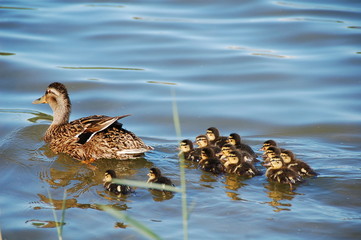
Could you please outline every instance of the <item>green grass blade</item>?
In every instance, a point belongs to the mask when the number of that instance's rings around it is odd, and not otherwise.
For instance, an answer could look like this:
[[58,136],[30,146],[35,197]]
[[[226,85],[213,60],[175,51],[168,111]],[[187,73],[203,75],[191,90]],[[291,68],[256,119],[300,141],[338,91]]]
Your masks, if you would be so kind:
[[160,190],[176,192],[182,192],[182,190],[176,187],[171,186],[163,184],[152,183],[148,183],[140,181],[129,180],[125,179],[113,179],[112,183],[113,182],[119,184],[137,187],[146,188],[150,188]]
[[[180,178],[182,194],[182,210],[183,224],[183,228],[184,240],[188,240],[188,212],[187,199],[186,186],[185,165],[184,161],[185,161],[183,156],[182,155],[179,159],[180,171]],[[172,102],[173,120],[176,133],[177,136],[180,141],[181,139],[181,129],[176,98],[176,93],[174,88],[171,88]]]
[[143,224],[139,222],[125,214],[108,206],[101,205],[100,208],[110,214],[119,219],[121,219],[129,224],[137,230],[137,232],[141,233],[144,236],[149,238],[150,239],[161,240],[161,238],[151,230]]

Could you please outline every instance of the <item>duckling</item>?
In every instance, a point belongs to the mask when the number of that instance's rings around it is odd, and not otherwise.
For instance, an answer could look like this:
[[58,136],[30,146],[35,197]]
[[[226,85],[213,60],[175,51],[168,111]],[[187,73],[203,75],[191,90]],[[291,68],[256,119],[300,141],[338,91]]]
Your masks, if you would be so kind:
[[233,151],[237,150],[235,146],[236,145],[233,145],[229,143],[225,144],[224,144],[221,149],[221,155],[220,160],[222,164],[227,161],[227,157],[228,157],[231,151]]
[[44,138],[45,142],[50,143],[50,149],[55,153],[65,153],[72,157],[85,163],[90,163],[97,159],[106,158],[112,158],[121,160],[125,159],[134,158],[154,148],[148,146],[138,137],[133,133],[123,128],[121,123],[117,121],[130,115],[112,117],[101,115],[95,115],[78,119],[71,122],[69,120],[71,109],[71,102],[66,88],[62,83],[54,82],[48,86],[44,96],[34,101],[33,104],[48,103],[53,111],[53,120],[46,132]]
[[201,159],[199,162],[199,166],[201,169],[205,171],[210,172],[217,174],[222,173],[224,170],[222,165],[218,158],[215,155],[213,149],[209,147],[204,147],[206,148],[202,148],[201,155]]
[[281,149],[277,147],[273,146],[269,147],[268,147],[264,154],[263,159],[264,157],[264,162],[263,162],[264,164],[270,161],[271,158],[276,156],[280,156],[281,152]]
[[146,175],[150,178],[147,181],[147,183],[154,183],[163,184],[167,185],[174,186],[174,185],[170,179],[164,176],[162,176],[160,169],[156,168],[151,168],[148,174]]
[[235,145],[237,149],[241,149],[239,150],[247,152],[254,158],[257,158],[257,155],[250,146],[244,143],[242,143],[240,135],[236,133],[231,133],[228,138],[228,143]]
[[272,140],[268,140],[264,142],[262,148],[259,149],[259,151],[261,151],[265,152],[269,147],[274,146],[272,147],[277,147],[277,145],[276,141]]
[[183,156],[185,160],[189,160],[191,161],[198,162],[200,159],[200,152],[195,151],[192,141],[188,139],[185,139],[180,142],[180,150],[179,155],[180,157]]
[[207,136],[205,135],[200,135],[196,137],[196,143],[198,146],[197,150],[198,149],[201,149],[197,151],[200,153],[200,150],[206,147],[211,148],[212,148],[215,154],[217,154],[221,152],[221,149],[217,146],[211,146],[211,145]]
[[292,192],[293,186],[295,184],[297,184],[303,182],[303,178],[296,172],[291,169],[286,167],[281,157],[279,156],[275,156],[271,158],[271,159],[266,165],[268,168],[266,172],[266,177],[271,181],[289,185]]
[[211,127],[207,129],[206,136],[208,137],[210,144],[216,146],[220,148],[225,144],[227,143],[227,137],[223,136],[220,136],[219,130],[218,129],[214,127]]
[[309,176],[317,176],[318,174],[306,163],[305,162],[298,159],[297,159],[292,151],[283,149],[282,151],[281,149],[281,156],[286,166],[296,172],[300,175],[304,177]]
[[128,194],[133,192],[133,189],[129,186],[113,183],[112,184],[112,180],[116,178],[116,174],[114,170],[107,170],[104,175],[103,181],[103,185],[106,190],[111,192],[117,195],[124,194]]
[[227,161],[224,164],[225,172],[230,173],[234,173],[241,176],[249,177],[253,177],[261,174],[259,170],[254,167],[254,165],[244,160],[244,156],[242,156],[242,153],[237,150],[233,151],[231,151],[227,157]]

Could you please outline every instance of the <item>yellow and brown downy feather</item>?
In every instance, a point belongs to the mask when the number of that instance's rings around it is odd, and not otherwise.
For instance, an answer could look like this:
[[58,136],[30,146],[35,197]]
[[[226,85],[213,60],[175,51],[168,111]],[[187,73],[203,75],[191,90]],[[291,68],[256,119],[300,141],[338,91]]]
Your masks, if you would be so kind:
[[49,85],[44,96],[34,101],[33,104],[45,103],[49,104],[53,111],[53,121],[47,130],[45,134],[44,140],[49,143],[51,150],[56,153],[65,153],[78,160],[87,160],[92,159],[94,160],[104,158],[127,159],[136,157],[154,148],[148,146],[138,137],[133,133],[123,128],[121,123],[117,121],[130,115],[111,117],[100,115],[95,115],[78,119],[69,123],[69,118],[71,110],[71,103],[66,89],[64,85],[56,82]]

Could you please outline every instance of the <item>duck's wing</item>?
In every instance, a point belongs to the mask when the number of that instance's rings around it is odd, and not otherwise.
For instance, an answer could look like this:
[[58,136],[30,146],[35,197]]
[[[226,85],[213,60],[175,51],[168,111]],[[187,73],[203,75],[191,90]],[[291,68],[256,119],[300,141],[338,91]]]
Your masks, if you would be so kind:
[[120,119],[131,115],[126,115],[118,116],[114,117],[110,117],[101,115],[96,115],[80,119],[79,120],[80,124],[83,126],[83,130],[75,136],[75,137],[79,138],[78,143],[84,144],[87,142],[97,133],[104,130]]

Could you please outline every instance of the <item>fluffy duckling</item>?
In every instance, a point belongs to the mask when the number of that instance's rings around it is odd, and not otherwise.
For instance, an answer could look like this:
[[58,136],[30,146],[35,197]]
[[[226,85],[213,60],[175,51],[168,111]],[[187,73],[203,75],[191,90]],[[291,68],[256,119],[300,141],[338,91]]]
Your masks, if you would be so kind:
[[277,147],[277,143],[273,140],[268,140],[264,142],[263,145],[259,150],[260,151],[261,151],[265,152],[269,147],[274,146],[272,147]]
[[303,180],[302,176],[301,176],[296,172],[286,167],[281,157],[279,156],[275,156],[267,163],[266,167],[268,167],[267,171],[266,172],[266,177],[271,181],[289,185],[291,190],[293,189],[293,185],[296,184],[301,183]]
[[212,148],[206,147],[201,149],[201,159],[199,162],[199,166],[202,170],[213,173],[218,174],[223,172],[223,167],[221,163],[217,157],[216,157]]
[[113,183],[112,184],[112,180],[116,178],[116,174],[114,170],[107,170],[104,175],[103,181],[103,185],[106,190],[113,193],[117,195],[124,194],[128,194],[134,191],[133,190],[130,186],[129,186]]
[[163,184],[167,185],[174,186],[174,185],[170,179],[164,176],[162,176],[160,169],[156,168],[151,168],[148,174],[146,175],[150,178],[147,181],[147,183],[152,183]]
[[227,137],[223,136],[220,136],[219,130],[218,129],[214,127],[211,127],[207,129],[206,136],[208,137],[210,144],[216,146],[220,148],[225,144],[227,143]]
[[257,155],[250,146],[244,143],[242,143],[240,135],[236,133],[231,133],[228,138],[228,143],[235,145],[237,149],[241,149],[239,150],[247,152],[254,158],[257,158]]
[[198,149],[202,149],[207,147],[208,148],[212,148],[215,154],[217,154],[221,152],[221,149],[219,147],[215,146],[211,146],[210,142],[207,136],[205,135],[200,135],[196,137],[196,144],[198,145]]
[[194,149],[192,141],[188,139],[185,139],[180,142],[180,146],[179,148],[180,150],[179,155],[180,157],[183,156],[185,160],[189,160],[191,161],[198,162],[200,159],[200,151],[197,151]]
[[264,162],[263,162],[264,164],[270,161],[270,159],[276,156],[280,156],[281,152],[281,149],[277,147],[273,146],[269,147],[268,147],[264,154],[263,159],[264,157]]
[[54,82],[48,86],[44,95],[40,98],[34,101],[33,104],[48,103],[53,111],[53,120],[45,134],[44,140],[50,144],[50,149],[55,153],[65,153],[78,160],[89,163],[97,159],[105,158],[124,159],[134,158],[154,148],[148,146],[138,137],[133,133],[123,128],[121,123],[117,121],[129,115],[112,117],[101,115],[95,115],[78,119],[71,122],[69,120],[71,109],[71,102],[66,88],[62,83]]
[[234,173],[240,176],[249,177],[253,177],[261,174],[259,170],[254,167],[254,165],[244,160],[244,156],[242,156],[242,153],[237,150],[233,151],[231,151],[227,157],[227,160],[224,165],[225,171],[228,173]]
[[224,144],[221,149],[221,155],[220,160],[222,163],[222,164],[227,161],[227,157],[228,157],[231,151],[235,151],[237,150],[235,146],[236,145],[233,145],[229,143],[225,144]]
[[317,176],[317,173],[306,163],[296,158],[293,152],[289,150],[283,150],[285,149],[281,150],[281,156],[286,166],[296,172],[300,175],[304,177],[307,176]]

